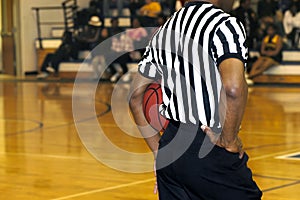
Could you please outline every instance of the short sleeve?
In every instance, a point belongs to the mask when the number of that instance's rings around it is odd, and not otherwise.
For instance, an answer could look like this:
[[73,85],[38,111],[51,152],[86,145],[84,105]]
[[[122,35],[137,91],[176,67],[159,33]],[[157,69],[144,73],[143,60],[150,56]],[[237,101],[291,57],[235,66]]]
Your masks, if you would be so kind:
[[235,58],[239,59],[245,63],[245,66],[248,56],[248,49],[246,46],[246,35],[245,30],[243,26],[240,22],[238,22],[236,18],[232,17],[229,18],[229,19],[220,24],[218,28],[217,28],[212,41],[212,55],[218,67],[223,60],[231,58]]
[[139,73],[145,77],[150,79],[154,79],[156,80],[160,79],[161,75],[159,72],[157,68],[157,64],[156,64],[153,53],[153,49],[149,46],[148,47],[147,45],[146,50],[141,61],[140,61],[138,65],[138,69]]

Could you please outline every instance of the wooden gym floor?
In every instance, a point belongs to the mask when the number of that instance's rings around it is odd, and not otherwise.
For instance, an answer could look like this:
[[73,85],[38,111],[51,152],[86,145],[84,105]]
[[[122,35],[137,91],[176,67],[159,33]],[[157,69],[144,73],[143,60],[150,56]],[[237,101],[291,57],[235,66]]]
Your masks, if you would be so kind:
[[[83,82],[79,84],[87,88],[97,86],[96,90],[94,95],[87,95],[85,99],[94,98],[95,115],[88,116],[84,105],[75,105],[72,111],[73,82],[46,81],[42,82],[18,80],[2,78],[0,82],[0,107],[2,111],[0,115],[0,199],[36,199],[61,200],[65,199],[80,200],[90,199],[117,200],[154,200],[158,198],[152,194],[154,180],[152,172],[134,173],[128,171],[140,170],[141,161],[135,160],[128,160],[106,148],[107,142],[99,143],[101,154],[109,159],[114,166],[123,165],[127,161],[136,164],[137,168],[124,168],[120,170],[110,167],[94,157],[93,150],[88,152],[84,146],[89,146],[78,138],[87,137],[88,133],[93,132],[92,126],[79,126],[96,119],[106,136],[114,145],[127,152],[146,153],[148,149],[142,139],[127,135],[131,130],[135,131],[127,111],[126,103],[120,99],[125,99],[129,85],[125,84],[119,85],[114,97],[117,101],[111,106],[112,93],[117,87],[109,83],[98,84],[90,82]],[[243,140],[246,150],[250,157],[249,164],[253,171],[254,179],[264,192],[263,200],[300,200],[300,160],[296,153],[300,154],[300,86],[290,86],[260,85],[249,87],[249,100],[240,135]],[[74,110],[86,116],[83,120],[74,122]],[[147,160],[141,164],[147,167],[151,167],[151,161]],[[286,155],[293,155],[288,159],[282,158]],[[125,131],[118,126],[125,127]]]

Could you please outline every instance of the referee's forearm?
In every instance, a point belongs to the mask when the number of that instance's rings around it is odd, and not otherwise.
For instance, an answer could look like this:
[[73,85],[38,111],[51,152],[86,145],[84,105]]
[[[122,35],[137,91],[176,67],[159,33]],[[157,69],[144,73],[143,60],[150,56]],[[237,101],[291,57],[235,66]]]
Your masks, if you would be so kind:
[[152,128],[146,120],[143,112],[142,105],[142,96],[139,95],[135,96],[133,95],[130,100],[129,104],[131,112],[133,116],[135,122],[138,127],[139,130],[146,142],[149,147],[154,154],[155,156],[158,149],[158,143],[160,139],[160,134],[156,130]]
[[236,139],[238,135],[239,129],[241,124],[245,109],[247,100],[248,90],[247,84],[246,84],[244,80],[241,86],[237,88],[232,92],[227,91],[226,94],[226,113],[225,120],[222,131],[222,138],[226,140],[223,142],[229,143],[234,142]]

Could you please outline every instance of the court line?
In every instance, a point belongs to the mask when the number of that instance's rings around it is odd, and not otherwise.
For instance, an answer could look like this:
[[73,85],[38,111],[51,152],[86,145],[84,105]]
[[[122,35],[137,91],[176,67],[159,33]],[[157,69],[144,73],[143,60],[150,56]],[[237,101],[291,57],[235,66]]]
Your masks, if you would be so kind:
[[[274,136],[278,137],[281,136],[279,131],[277,134],[277,132],[273,133],[275,132],[261,131],[257,131],[243,130],[242,128],[240,132],[241,136],[244,135],[251,134],[252,136],[254,135],[259,136],[263,135]],[[285,136],[293,136],[298,135],[294,132],[288,132],[283,135]]]
[[293,182],[298,181],[300,180],[298,179],[287,177],[278,177],[265,175],[257,174],[254,173],[253,176],[261,178],[269,179],[278,180],[291,181],[295,181]]
[[50,200],[63,200],[78,197],[92,194],[102,192],[118,189],[131,186],[137,185],[150,182],[155,181],[155,178],[150,178],[152,179],[148,179],[140,181],[130,182],[132,183],[123,184],[115,186],[108,187],[100,189],[93,190],[86,192],[84,192],[72,195],[56,198]]
[[87,121],[91,120],[95,118],[99,118],[104,116],[111,111],[111,105],[107,102],[99,100],[95,100],[95,103],[101,103],[101,104],[106,106],[106,110],[103,111],[99,113],[94,116],[82,119],[79,121],[75,121],[73,120],[70,122],[63,123],[59,125],[48,126],[44,126],[44,122],[40,121],[33,120],[27,119],[22,119],[25,121],[32,121],[38,123],[39,123],[39,127],[33,129],[21,131],[11,133],[7,133],[6,132],[5,137],[9,137],[27,133],[35,133],[35,131],[40,129],[45,130],[54,129],[72,125],[76,125],[76,123],[83,123]]
[[[126,184],[123,184],[105,188],[89,191],[71,195],[59,198],[52,200],[60,200],[69,199],[75,197],[87,195],[97,193],[113,190],[131,186],[147,183],[154,180],[154,178],[150,178],[152,179],[147,179],[142,181],[138,181]],[[5,154],[16,156],[26,156],[47,158],[60,159],[81,160],[86,160],[91,161],[95,159],[82,158],[71,156],[63,156],[42,154],[38,154],[18,153],[14,153],[0,152],[0,154],[4,155]],[[300,150],[300,148],[296,148],[298,149],[293,149],[285,151],[278,152],[261,156],[253,157],[252,159],[250,156],[250,161],[260,160],[265,158],[274,157],[279,155],[286,154]],[[300,181],[295,181],[295,182],[288,184],[271,188],[265,189],[264,192],[267,192],[273,190],[279,189],[285,187],[287,187],[298,184],[300,183]]]
[[[4,155],[21,156],[35,157],[48,158],[58,159],[75,160],[84,160],[91,161],[96,160],[92,157],[93,158],[84,158],[73,156],[65,156],[46,154],[41,154],[23,153],[3,152],[0,152],[0,155]],[[294,149],[286,151],[279,152],[271,154],[267,154],[262,156],[252,157],[250,157],[249,161],[254,161],[270,157],[274,157],[282,154],[286,154],[297,151],[300,151],[300,148],[296,148],[298,149]]]
[[43,122],[36,120],[29,119],[15,118],[16,119],[10,118],[0,118],[0,120],[9,121],[20,121],[25,123],[29,121],[30,122],[35,123],[36,125],[35,127],[27,130],[18,131],[9,133],[9,132],[4,133],[5,136],[15,135],[23,133],[33,132],[42,128],[43,128],[44,125]]
[[283,188],[296,185],[299,184],[300,184],[300,180],[296,181],[291,183],[278,186],[270,188],[263,190],[261,191],[266,192],[267,192]]
[[89,161],[93,161],[96,159],[90,158],[84,158],[72,156],[62,156],[58,155],[44,154],[38,154],[22,153],[18,153],[4,152],[0,152],[0,155],[4,155],[19,156],[37,157],[42,158],[50,158],[57,159],[74,160],[82,160]]
[[71,122],[64,123],[60,125],[46,126],[44,126],[43,130],[55,129],[57,128],[73,125],[77,126],[75,125],[78,123],[82,123],[92,120],[96,118],[99,118],[104,116],[111,111],[111,105],[107,102],[99,100],[95,101],[95,103],[101,103],[101,104],[106,106],[106,110],[101,111],[103,112],[97,113],[96,114],[96,115],[91,116],[77,121],[76,122],[74,118]]
[[274,157],[282,154],[286,154],[297,151],[300,151],[300,148],[296,148],[296,149],[289,150],[280,152],[272,153],[273,154],[268,154],[260,156],[255,157],[251,158],[253,157],[250,157],[249,161],[253,161],[262,159],[270,157]]
[[[147,179],[142,181],[138,181],[126,184],[122,184],[110,187],[94,190],[89,191],[71,195],[63,197],[52,199],[50,200],[63,200],[86,195],[97,193],[108,191],[118,189],[131,186],[137,185],[150,182],[155,180],[155,178],[150,178],[152,179]],[[279,152],[262,156],[255,157],[250,160],[259,160],[268,157],[272,157],[275,155],[288,153],[293,151],[297,151],[299,149],[296,149],[287,151],[281,152]],[[284,187],[286,187],[297,184],[300,182],[298,181],[291,184],[288,184],[264,190],[264,191],[268,191],[278,189]]]
[[[288,154],[292,152],[299,151],[300,149],[300,148],[296,148],[298,149],[289,150],[281,152],[274,153],[261,156],[251,158],[251,156],[249,160],[249,161],[253,160],[251,161],[260,160],[266,158],[273,157],[284,154]],[[289,181],[294,181],[294,182],[270,188],[262,190],[263,193],[269,192],[275,190],[287,187],[295,185],[300,184],[300,180],[291,180]],[[285,176],[286,180],[290,178]],[[254,176],[256,175],[254,174],[253,174]],[[283,178],[282,180],[284,180]]]
[[251,150],[255,150],[264,148],[277,147],[283,146],[286,145],[299,145],[300,143],[300,142],[286,142],[284,143],[279,143],[267,144],[255,146],[250,146],[245,148],[245,150],[249,151]]

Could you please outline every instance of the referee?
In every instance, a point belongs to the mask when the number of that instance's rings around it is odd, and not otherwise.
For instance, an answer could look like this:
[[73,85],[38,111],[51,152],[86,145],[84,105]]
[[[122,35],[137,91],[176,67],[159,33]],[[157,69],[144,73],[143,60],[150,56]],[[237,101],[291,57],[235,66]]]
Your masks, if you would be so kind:
[[[178,11],[161,27],[157,31],[152,38],[147,47],[143,58],[139,64],[139,69],[131,89],[130,108],[137,126],[154,155],[156,160],[156,169],[159,198],[161,200],[257,200],[261,199],[262,193],[253,180],[251,170],[247,167],[248,155],[242,150],[242,143],[238,136],[239,129],[245,109],[247,97],[247,86],[244,75],[245,65],[248,53],[245,44],[246,35],[243,26],[233,17],[226,13],[231,10],[234,0],[195,0],[186,2],[183,8]],[[149,127],[143,113],[142,102],[144,91],[148,84],[157,80],[162,84],[163,103],[160,107],[160,113],[171,121],[162,136]]]

